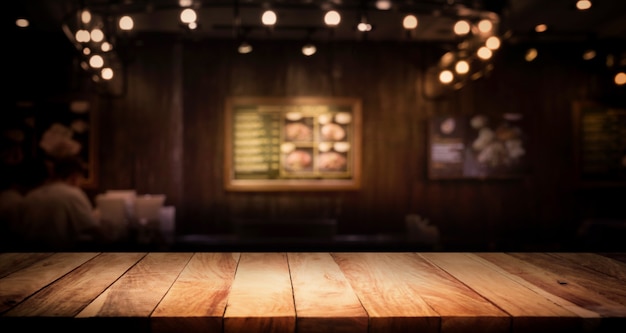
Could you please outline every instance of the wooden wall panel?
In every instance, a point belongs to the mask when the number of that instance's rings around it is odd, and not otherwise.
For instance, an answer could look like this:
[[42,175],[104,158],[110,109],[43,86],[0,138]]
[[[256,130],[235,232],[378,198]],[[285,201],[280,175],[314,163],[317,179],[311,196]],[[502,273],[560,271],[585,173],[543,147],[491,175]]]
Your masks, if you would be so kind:
[[[571,152],[570,102],[577,99],[606,97],[601,78],[575,63],[549,57],[545,62],[527,63],[522,60],[523,50],[514,46],[502,50],[495,59],[495,69],[489,76],[473,82],[438,99],[431,99],[423,94],[426,69],[444,52],[438,45],[422,44],[347,42],[321,45],[313,57],[301,56],[299,41],[259,41],[251,54],[239,55],[233,41],[171,41],[161,39],[144,41],[129,66],[128,89],[125,97],[109,100],[110,108],[103,111],[101,143],[101,189],[133,187],[144,193],[164,193],[176,199],[178,233],[214,233],[230,231],[232,219],[237,217],[274,218],[338,218],[340,233],[403,232],[405,214],[416,213],[428,218],[440,228],[449,246],[489,248],[511,247],[560,235],[574,232],[580,221],[579,212],[596,213],[602,197],[577,191],[570,180]],[[223,191],[223,108],[227,96],[348,96],[361,98],[363,102],[362,190],[347,192],[293,193],[231,193]],[[426,120],[437,113],[471,114],[478,113],[520,112],[530,123],[531,170],[526,178],[502,181],[487,180],[431,181],[426,178]],[[622,92],[611,90],[613,101]],[[611,206],[613,216],[621,213]],[[182,138],[170,132],[177,129]]]

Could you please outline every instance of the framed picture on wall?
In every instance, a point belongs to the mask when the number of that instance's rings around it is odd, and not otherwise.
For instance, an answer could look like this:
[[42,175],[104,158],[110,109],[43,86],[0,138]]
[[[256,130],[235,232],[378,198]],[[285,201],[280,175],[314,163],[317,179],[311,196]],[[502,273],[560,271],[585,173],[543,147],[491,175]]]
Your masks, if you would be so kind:
[[224,166],[226,191],[290,191],[354,190],[360,188],[361,136],[361,100],[353,98],[309,97],[275,98],[258,97],[234,97],[227,100],[225,114],[225,162]]
[[526,174],[528,169],[528,151],[527,132],[523,115],[515,113],[505,113],[497,116],[483,114],[467,115],[440,115],[431,117],[428,121],[428,179],[487,179],[520,177]]
[[23,153],[25,158],[37,158],[49,161],[62,157],[71,156],[78,156],[85,165],[85,173],[80,185],[84,188],[95,188],[97,184],[97,153],[95,120],[97,109],[94,97],[88,96],[71,96],[54,98],[38,101],[19,102],[16,106],[16,112],[22,118],[20,122],[23,132],[26,133]]
[[572,112],[574,159],[576,183],[583,186],[626,186],[626,108],[618,108],[591,101],[577,101],[573,103]]

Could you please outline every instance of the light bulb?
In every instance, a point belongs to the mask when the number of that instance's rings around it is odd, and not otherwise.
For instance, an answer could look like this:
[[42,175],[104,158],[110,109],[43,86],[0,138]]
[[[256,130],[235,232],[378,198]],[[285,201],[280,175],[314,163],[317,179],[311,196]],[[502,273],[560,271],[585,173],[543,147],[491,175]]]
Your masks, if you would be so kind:
[[268,10],[264,12],[262,16],[262,23],[265,25],[269,25],[267,26],[273,25],[276,23],[277,19],[276,13],[270,10]]
[[93,68],[100,68],[103,66],[104,62],[103,58],[99,55],[96,54],[96,55],[91,56],[89,60],[89,65]]
[[453,81],[454,76],[452,72],[449,70],[444,70],[440,72],[439,79],[441,83],[447,84]]
[[121,17],[119,21],[119,25],[120,29],[125,30],[125,31],[132,30],[134,26],[134,22],[131,16],[126,15],[126,16]]
[[413,29],[415,29],[418,25],[418,20],[416,16],[409,14],[410,15],[406,15],[403,20],[403,27],[408,30]]
[[464,35],[469,33],[470,31],[470,23],[464,20],[460,20],[456,22],[454,26],[454,30],[455,34],[460,35]]
[[185,8],[187,9],[182,10],[180,15],[180,19],[182,23],[188,24],[196,21],[197,17],[196,11],[190,8]]
[[324,22],[329,26],[335,26],[339,24],[341,20],[341,16],[340,15],[337,11],[331,10],[326,13],[324,17]]
[[309,43],[309,44],[304,45],[302,48],[302,53],[306,56],[310,56],[316,53],[316,49],[315,45]]

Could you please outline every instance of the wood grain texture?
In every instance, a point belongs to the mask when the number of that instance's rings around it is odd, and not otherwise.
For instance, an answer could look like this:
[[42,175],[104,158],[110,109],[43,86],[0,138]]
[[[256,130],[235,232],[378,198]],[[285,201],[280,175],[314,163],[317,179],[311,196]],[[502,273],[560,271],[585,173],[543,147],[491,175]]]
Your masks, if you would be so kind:
[[[359,296],[370,317],[370,325],[372,325],[371,316],[375,313],[365,300],[371,298],[371,302],[377,302],[384,312],[401,316],[416,316],[405,310],[411,310],[410,304],[417,302],[431,308],[431,312],[440,317],[441,332],[465,332],[469,330],[484,332],[508,332],[510,325],[510,316],[469,288],[440,269],[413,253],[333,253],[335,259]],[[376,292],[372,296],[372,292],[379,290],[374,287],[380,284],[389,285],[391,289],[380,295]],[[403,294],[397,303],[383,295]],[[381,281],[370,274],[377,274]],[[420,313],[420,317],[429,316]]]
[[195,253],[176,281],[151,315],[151,327],[153,333],[162,332],[223,332],[222,318],[225,311],[228,297],[239,259],[239,253]]
[[570,311],[556,304],[544,296],[539,294],[518,282],[507,273],[501,270],[494,269],[479,260],[474,255],[463,253],[422,253],[420,255],[441,268],[512,316],[512,331],[517,332],[569,332],[581,330],[583,323],[582,319]]
[[0,278],[4,277],[14,272],[29,266],[34,263],[40,260],[49,257],[54,253],[49,252],[35,253],[21,252],[19,253],[0,253]]
[[133,265],[143,257],[146,253],[102,253],[64,276],[6,313],[5,316],[50,317],[73,317],[120,277]]
[[191,257],[192,253],[149,253],[119,279],[107,289],[77,315],[78,318],[102,317],[136,317],[147,318],[152,312],[171,286]]
[[232,284],[224,317],[224,333],[245,332],[295,332],[296,315],[292,293],[287,255],[283,253],[243,253],[240,258],[234,280]]
[[602,273],[616,278],[626,283],[626,263],[602,255],[591,253],[570,253],[560,252],[558,253],[548,253],[551,255],[556,257],[560,260],[564,259]]
[[337,264],[329,253],[288,253],[293,289],[293,294],[297,316],[297,333],[311,332],[368,332],[368,315],[348,281]]
[[624,282],[614,277],[602,274],[600,274],[596,271],[578,264],[563,260],[555,260],[554,257],[546,253],[519,253],[510,253],[510,255],[533,264],[558,275],[561,281],[567,283],[574,282],[584,286],[588,289],[599,293],[605,297],[626,306],[626,288],[624,288]]
[[97,255],[97,253],[89,253],[58,253],[38,261],[31,265],[25,268],[0,279],[0,314],[5,312],[36,292],[48,285]]
[[478,256],[494,264],[498,268],[510,273],[513,279],[551,300],[555,303],[584,318],[584,327],[589,330],[607,331],[608,326],[619,327],[626,331],[626,322],[622,319],[616,321],[614,317],[624,317],[626,313],[626,307],[603,296],[595,291],[587,289],[586,286],[573,282],[565,282],[561,276],[524,261],[502,253],[479,253]]

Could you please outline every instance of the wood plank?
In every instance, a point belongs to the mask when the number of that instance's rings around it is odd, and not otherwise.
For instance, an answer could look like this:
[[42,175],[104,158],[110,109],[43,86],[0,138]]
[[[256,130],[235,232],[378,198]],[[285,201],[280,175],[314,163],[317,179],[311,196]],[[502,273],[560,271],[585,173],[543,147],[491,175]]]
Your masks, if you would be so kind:
[[483,332],[508,332],[510,328],[510,316],[460,282],[414,253],[333,253],[334,258],[359,297],[370,318],[370,332],[378,331],[383,332],[466,332],[470,331]]
[[4,277],[14,272],[29,266],[36,262],[40,260],[48,257],[54,254],[53,252],[47,252],[37,253],[33,252],[29,253],[25,252],[23,253],[0,253],[0,278]]
[[550,299],[557,304],[584,318],[584,326],[586,331],[607,331],[609,327],[618,328],[626,332],[626,307],[605,297],[598,293],[588,289],[583,285],[573,282],[563,283],[562,277],[525,261],[502,253],[482,253],[477,255],[509,273],[521,284],[526,283],[528,287]]
[[567,260],[572,262],[602,273],[616,278],[626,283],[626,263],[601,255],[592,253],[549,253],[550,255]]
[[75,318],[81,318],[81,324],[90,331],[107,332],[114,331],[120,327],[137,332],[149,332],[149,316],[169,289],[192,256],[192,253],[149,253],[80,312]]
[[296,319],[289,272],[289,267],[286,253],[243,253],[240,258],[234,280],[232,284],[224,317],[224,333],[239,332],[294,332]]
[[609,253],[597,253],[600,255],[616,260],[621,262],[626,263],[626,253],[622,252],[613,252]]
[[422,253],[420,255],[441,268],[512,316],[512,331],[517,332],[570,332],[582,330],[582,319],[570,311],[554,303],[550,300],[516,281],[511,275],[501,270],[495,270],[478,259],[475,255],[464,253]]
[[624,288],[624,282],[616,278],[606,275],[598,274],[598,272],[578,264],[563,260],[556,260],[554,256],[546,253],[510,253],[510,255],[533,264],[560,276],[559,281],[566,283],[574,282],[584,286],[589,289],[601,294],[605,297],[626,306],[626,288]]
[[298,333],[319,332],[368,332],[368,315],[348,281],[337,264],[329,253],[288,253],[293,289],[293,294],[297,316],[297,321],[296,325]]
[[99,254],[97,253],[58,253],[38,261],[27,267],[0,279],[0,313],[3,313],[15,306],[31,295],[53,282],[87,261]]
[[233,282],[240,255],[236,253],[195,253],[176,281],[151,315],[151,332],[155,333],[164,332],[223,332],[223,318],[231,286]]

